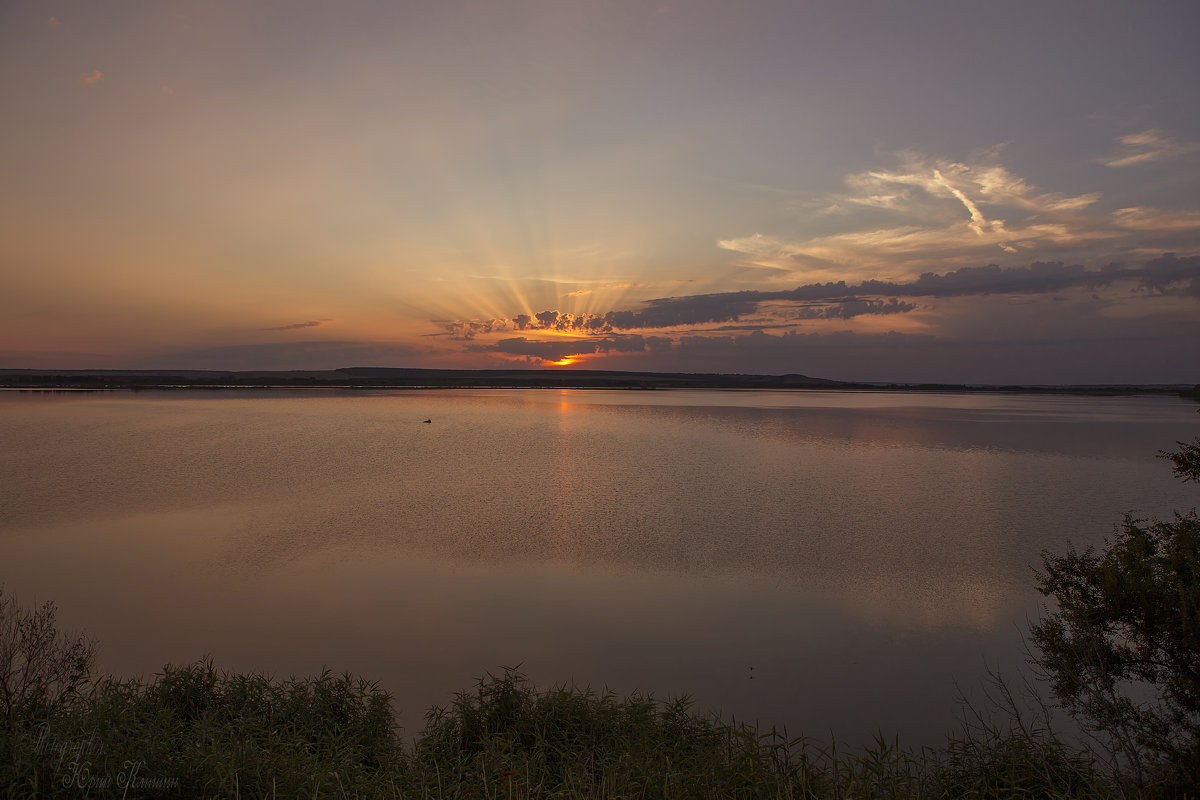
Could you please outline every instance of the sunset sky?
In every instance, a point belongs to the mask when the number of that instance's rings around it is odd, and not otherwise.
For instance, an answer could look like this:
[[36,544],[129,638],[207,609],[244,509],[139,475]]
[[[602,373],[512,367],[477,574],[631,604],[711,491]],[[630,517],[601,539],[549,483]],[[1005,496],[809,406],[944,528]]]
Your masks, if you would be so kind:
[[8,0],[0,4],[0,367],[275,369],[357,366],[586,368],[697,372],[798,373],[837,379],[1014,383],[1200,383],[1200,2],[1174,2],[910,2],[501,0],[160,2]]

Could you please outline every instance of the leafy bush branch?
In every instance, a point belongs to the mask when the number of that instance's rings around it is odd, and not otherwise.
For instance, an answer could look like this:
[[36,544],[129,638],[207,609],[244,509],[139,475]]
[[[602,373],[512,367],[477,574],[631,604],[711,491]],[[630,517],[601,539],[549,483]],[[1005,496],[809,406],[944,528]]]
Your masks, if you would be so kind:
[[[1127,515],[1113,538],[1099,554],[1093,549],[1061,555],[1043,554],[1044,571],[1038,575],[1039,590],[1056,601],[1057,609],[1032,627],[1032,640],[1038,651],[1034,658],[1059,702],[1103,745],[1113,769],[1139,787],[1157,787],[1168,793],[1200,786],[1200,519],[1194,509],[1169,520],[1144,520]],[[1174,462],[1176,475],[1186,481],[1200,481],[1200,439],[1162,456]]]

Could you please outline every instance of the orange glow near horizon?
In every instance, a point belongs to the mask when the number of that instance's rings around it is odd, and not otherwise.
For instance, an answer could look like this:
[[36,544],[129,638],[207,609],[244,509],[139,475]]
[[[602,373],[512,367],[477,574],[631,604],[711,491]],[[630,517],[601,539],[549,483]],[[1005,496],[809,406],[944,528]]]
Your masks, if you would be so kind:
[[[0,108],[9,109],[0,154],[0,369],[324,370],[358,366],[440,369],[637,369],[947,383],[1194,384],[1200,255],[1200,127],[1174,100],[1193,91],[1195,2],[1153,12],[1129,6],[1137,36],[1114,14],[1077,15],[1065,4],[1041,4],[1036,25],[1021,4],[984,4],[950,17],[931,4],[865,26],[853,4],[830,4],[813,26],[805,4],[755,0],[739,15],[720,3],[428,3],[294,1],[284,24],[274,3],[112,3],[2,3],[0,65],[22,79],[0,79]],[[986,93],[943,42],[988,27],[1020,35],[1024,53]],[[1092,76],[1085,113],[1061,98],[1076,96],[1078,75]],[[1063,38],[1093,45],[1071,52],[1071,70],[1058,69]],[[1000,36],[979,41],[994,62],[1009,54]],[[829,81],[796,81],[835,62]],[[1193,343],[1164,359],[1162,342]]]

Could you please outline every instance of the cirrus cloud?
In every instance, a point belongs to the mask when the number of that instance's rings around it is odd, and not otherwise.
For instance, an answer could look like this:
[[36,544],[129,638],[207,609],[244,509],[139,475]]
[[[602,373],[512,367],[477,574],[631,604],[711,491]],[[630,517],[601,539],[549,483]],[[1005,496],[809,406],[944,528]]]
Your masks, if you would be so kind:
[[1101,160],[1105,166],[1116,168],[1135,166],[1170,159],[1200,151],[1200,142],[1177,140],[1159,129],[1154,128],[1123,136],[1117,140],[1119,147],[1117,152]]
[[273,327],[267,327],[259,329],[265,331],[285,331],[319,327],[333,320],[326,318],[324,319],[314,320]]
[[[861,277],[907,278],[932,268],[964,266],[1005,258],[1053,254],[1069,257],[1092,257],[1103,251],[1108,260],[1144,253],[1147,246],[1163,250],[1195,251],[1200,230],[1200,212],[1138,206],[1109,211],[1100,208],[1101,195],[1097,191],[1074,194],[1044,191],[999,162],[995,151],[971,161],[936,159],[913,153],[900,153],[896,167],[861,171],[845,177],[847,191],[799,205],[811,218],[842,229],[802,238],[761,232],[717,240],[720,248],[741,254],[746,265],[786,270],[789,275],[814,278]],[[1192,151],[1194,144],[1172,141],[1156,135],[1133,139],[1149,148],[1140,159],[1151,160]],[[1152,242],[1137,237],[1153,232]]]

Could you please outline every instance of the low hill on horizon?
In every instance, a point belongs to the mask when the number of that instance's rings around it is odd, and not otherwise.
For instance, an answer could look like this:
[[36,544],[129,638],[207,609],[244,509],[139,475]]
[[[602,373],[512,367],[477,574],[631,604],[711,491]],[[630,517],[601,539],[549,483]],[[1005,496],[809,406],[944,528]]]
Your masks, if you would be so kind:
[[350,367],[328,370],[265,370],[243,371],[201,370],[128,370],[112,369],[72,370],[0,369],[0,388],[53,389],[302,388],[378,389],[383,388],[510,388],[705,389],[796,389],[856,391],[981,391],[1058,392],[1101,394],[1154,393],[1200,397],[1200,385],[1170,384],[1040,385],[1006,385],[919,383],[848,382],[794,374],[772,375],[703,373],[667,373],[593,370],[517,369],[437,369],[378,367]]

